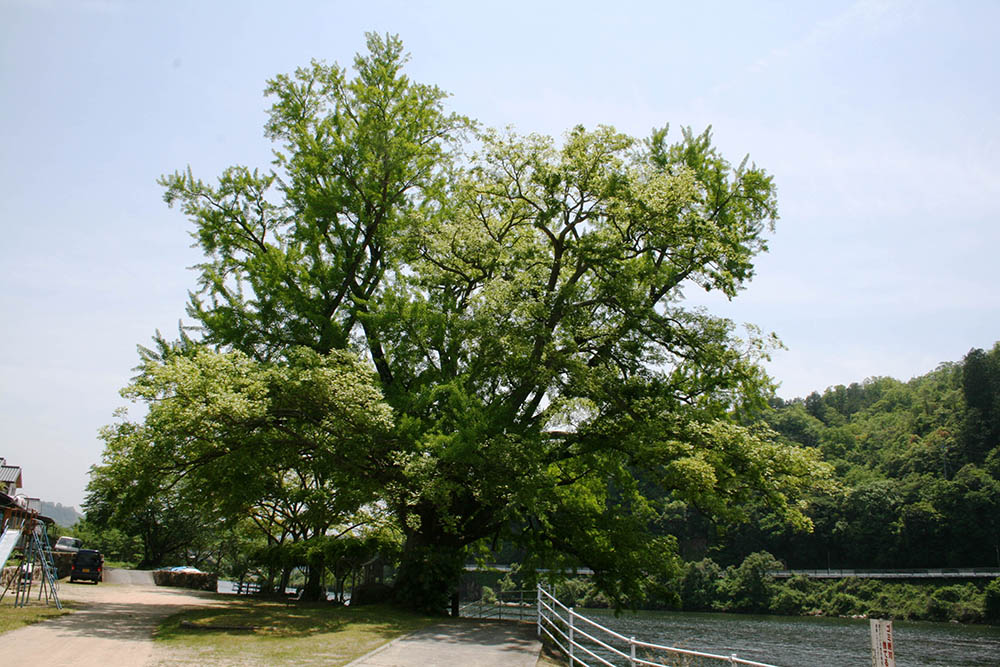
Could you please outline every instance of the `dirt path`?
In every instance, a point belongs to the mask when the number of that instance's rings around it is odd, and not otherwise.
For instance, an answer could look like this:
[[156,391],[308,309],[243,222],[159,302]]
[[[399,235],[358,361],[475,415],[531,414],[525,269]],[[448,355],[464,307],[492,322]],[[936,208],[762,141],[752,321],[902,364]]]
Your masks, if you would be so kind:
[[[85,667],[131,667],[152,663],[154,646],[151,635],[160,619],[184,608],[217,604],[210,595],[187,590],[141,585],[103,583],[96,585],[85,583],[70,584],[63,581],[58,588],[59,599],[77,601],[83,607],[71,614],[0,635],[0,665],[41,665]],[[125,575],[126,580],[132,580],[131,575]]]

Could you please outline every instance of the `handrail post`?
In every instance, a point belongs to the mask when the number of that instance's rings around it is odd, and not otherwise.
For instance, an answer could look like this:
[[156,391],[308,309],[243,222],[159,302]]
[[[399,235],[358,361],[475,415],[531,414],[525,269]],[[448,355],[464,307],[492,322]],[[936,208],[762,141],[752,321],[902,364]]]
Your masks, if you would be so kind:
[[537,609],[536,624],[536,633],[539,638],[541,637],[542,627],[542,604],[541,583],[536,583],[536,605]]
[[635,667],[636,661],[636,653],[635,640],[634,636],[630,636],[628,641],[630,649],[630,654],[629,661],[630,667]]
[[569,662],[569,667],[573,667],[574,663],[574,647],[575,643],[574,636],[574,624],[573,620],[574,616],[574,608],[570,607],[569,610]]

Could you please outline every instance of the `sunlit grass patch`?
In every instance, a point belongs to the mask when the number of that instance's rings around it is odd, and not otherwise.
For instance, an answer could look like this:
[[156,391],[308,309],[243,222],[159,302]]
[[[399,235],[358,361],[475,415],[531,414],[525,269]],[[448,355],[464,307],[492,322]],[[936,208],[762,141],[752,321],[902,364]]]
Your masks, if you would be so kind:
[[64,615],[72,612],[73,603],[62,602],[63,609],[57,609],[54,604],[47,605],[32,598],[26,607],[14,607],[14,596],[9,592],[0,603],[0,634],[28,625]]
[[280,664],[313,665],[343,665],[387,642],[434,622],[434,618],[415,614],[384,606],[369,606],[357,608],[337,607],[326,604],[304,604],[288,605],[282,602],[250,601],[240,600],[222,608],[200,609],[175,614],[162,622],[154,635],[158,643],[160,664],[211,664],[269,665]]

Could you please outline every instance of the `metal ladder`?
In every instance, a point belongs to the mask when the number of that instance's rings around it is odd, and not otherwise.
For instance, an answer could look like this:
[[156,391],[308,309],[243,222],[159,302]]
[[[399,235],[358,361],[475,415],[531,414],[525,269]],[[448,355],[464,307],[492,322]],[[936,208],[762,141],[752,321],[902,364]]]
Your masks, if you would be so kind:
[[43,572],[47,586],[58,609],[62,609],[61,603],[58,598],[56,585],[57,579],[57,574],[50,541],[47,532],[47,527],[45,523],[38,523],[40,530],[36,530],[33,534],[35,542],[36,553],[40,556]]
[[58,609],[62,609],[56,588],[55,568],[45,526],[32,517],[21,524],[21,562],[14,574],[14,579],[8,583],[0,595],[0,600],[13,585],[15,595],[14,607],[23,607],[27,605],[35,578],[40,572],[41,580],[38,595],[39,601],[44,593],[47,605],[52,599]]

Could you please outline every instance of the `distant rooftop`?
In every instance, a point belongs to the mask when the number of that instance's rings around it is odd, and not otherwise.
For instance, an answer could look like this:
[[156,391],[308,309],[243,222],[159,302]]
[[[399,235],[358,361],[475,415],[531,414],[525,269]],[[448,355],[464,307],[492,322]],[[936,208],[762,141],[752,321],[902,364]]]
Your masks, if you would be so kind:
[[0,456],[0,486],[0,490],[8,489],[7,493],[12,493],[13,490],[22,486],[21,468],[17,466],[8,466],[4,458]]

